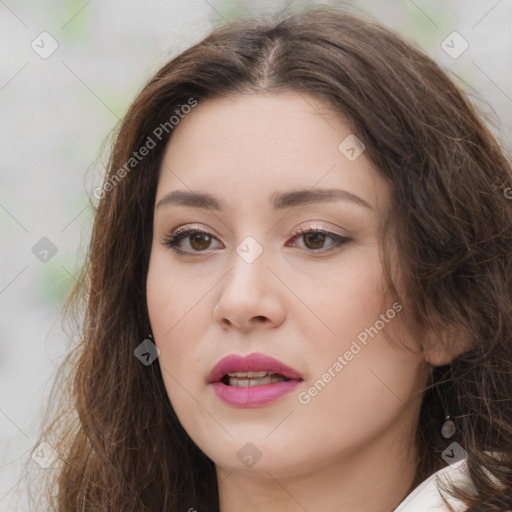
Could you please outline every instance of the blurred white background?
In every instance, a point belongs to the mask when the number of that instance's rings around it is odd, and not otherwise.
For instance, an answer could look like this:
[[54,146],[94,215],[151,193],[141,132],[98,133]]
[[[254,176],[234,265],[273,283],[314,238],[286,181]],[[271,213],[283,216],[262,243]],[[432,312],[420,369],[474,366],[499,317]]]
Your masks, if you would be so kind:
[[[101,184],[103,158],[99,158],[103,143],[144,83],[166,60],[203,38],[213,26],[242,12],[295,11],[310,1],[173,0],[62,0],[58,1],[0,0],[0,73],[1,143],[0,228],[1,238],[0,289],[0,510],[5,512],[26,511],[25,488],[31,483],[24,480],[20,465],[30,459],[53,376],[70,345],[60,323],[60,309],[83,260],[92,222],[92,189]],[[448,71],[451,77],[467,91],[474,103],[497,124],[497,136],[510,151],[512,143],[512,0],[362,0],[351,2],[351,10],[367,12],[420,47]]]

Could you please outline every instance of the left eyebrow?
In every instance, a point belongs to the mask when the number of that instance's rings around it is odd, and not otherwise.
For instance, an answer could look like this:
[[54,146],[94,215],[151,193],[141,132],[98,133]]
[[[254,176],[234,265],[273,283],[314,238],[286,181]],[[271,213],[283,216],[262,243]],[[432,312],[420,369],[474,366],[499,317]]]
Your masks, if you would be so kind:
[[[274,209],[279,210],[295,206],[315,203],[330,202],[341,200],[348,201],[371,210],[373,209],[365,200],[347,191],[339,189],[307,189],[281,193],[275,193],[270,196],[270,201]],[[225,203],[221,200],[210,194],[204,193],[175,190],[163,196],[157,204],[156,210],[171,205],[175,205],[196,208],[208,209],[218,211],[225,211]]]

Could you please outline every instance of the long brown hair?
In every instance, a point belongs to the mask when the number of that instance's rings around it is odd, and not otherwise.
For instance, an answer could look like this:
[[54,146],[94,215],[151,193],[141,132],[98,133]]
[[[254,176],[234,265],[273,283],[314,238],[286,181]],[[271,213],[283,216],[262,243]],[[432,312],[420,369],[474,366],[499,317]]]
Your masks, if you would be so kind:
[[[400,287],[383,250],[385,274],[401,302],[418,328],[436,332],[446,328],[457,335],[466,348],[449,365],[433,368],[432,381],[425,391],[417,434],[419,458],[414,486],[446,464],[441,455],[448,443],[438,434],[447,408],[457,424],[457,442],[468,452],[468,470],[475,489],[454,488],[472,512],[509,507],[512,502],[512,207],[509,191],[512,184],[512,172],[509,159],[466,97],[431,58],[380,24],[321,5],[290,16],[240,19],[223,26],[164,65],[139,93],[117,130],[104,185],[98,202],[87,260],[62,312],[77,319],[81,338],[60,367],[39,441],[49,443],[61,459],[55,468],[46,470],[48,498],[54,511],[102,510],[147,511],[219,510],[215,464],[198,449],[181,426],[167,396],[158,364],[144,365],[133,353],[151,331],[145,294],[152,235],[153,209],[163,151],[174,126],[169,120],[175,111],[186,112],[185,105],[231,94],[296,91],[326,100],[333,110],[351,120],[353,133],[366,144],[366,155],[392,188],[392,205],[380,239],[383,249],[393,240],[400,259]],[[154,143],[145,157],[130,160],[151,138]]]

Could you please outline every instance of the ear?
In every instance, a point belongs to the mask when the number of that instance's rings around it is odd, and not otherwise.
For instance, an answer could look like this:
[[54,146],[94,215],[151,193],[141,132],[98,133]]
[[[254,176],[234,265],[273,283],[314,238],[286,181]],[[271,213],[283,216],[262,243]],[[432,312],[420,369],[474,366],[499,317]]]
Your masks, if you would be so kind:
[[451,364],[454,359],[459,356],[468,349],[468,337],[461,331],[453,329],[443,328],[442,330],[438,329],[425,332],[422,345],[424,356],[426,361],[433,366],[443,366]]

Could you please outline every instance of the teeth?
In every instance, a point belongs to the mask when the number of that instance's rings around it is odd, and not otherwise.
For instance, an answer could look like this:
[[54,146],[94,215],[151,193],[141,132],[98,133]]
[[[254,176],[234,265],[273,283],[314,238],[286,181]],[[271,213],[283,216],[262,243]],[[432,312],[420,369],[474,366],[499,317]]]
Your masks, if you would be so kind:
[[[266,385],[284,381],[287,379],[281,375],[273,374],[268,376],[267,372],[262,372],[267,375],[263,377],[249,378],[241,378],[237,376],[232,376],[229,373],[228,384],[229,386],[240,387],[248,387]],[[251,373],[263,373],[261,372],[248,372]],[[243,377],[246,377],[246,374],[242,374]]]
[[264,377],[269,373],[266,371],[259,371],[257,372],[234,372],[228,373],[229,378],[230,377],[238,377],[253,378]]

